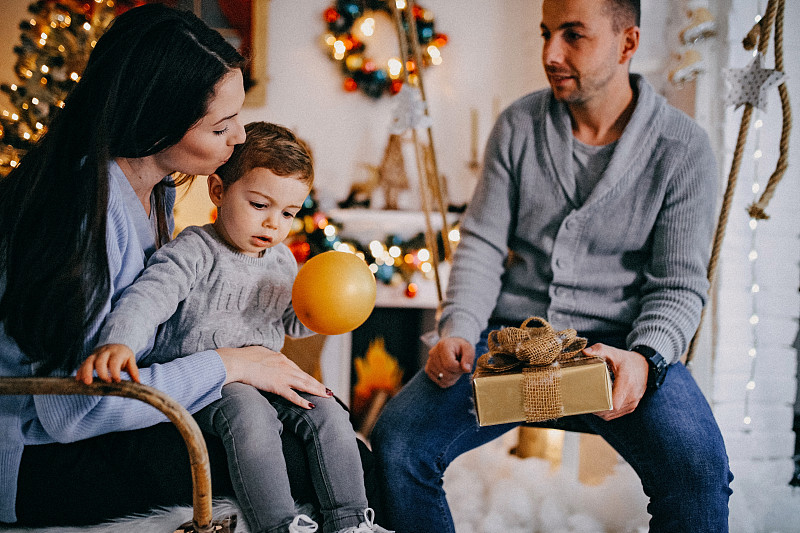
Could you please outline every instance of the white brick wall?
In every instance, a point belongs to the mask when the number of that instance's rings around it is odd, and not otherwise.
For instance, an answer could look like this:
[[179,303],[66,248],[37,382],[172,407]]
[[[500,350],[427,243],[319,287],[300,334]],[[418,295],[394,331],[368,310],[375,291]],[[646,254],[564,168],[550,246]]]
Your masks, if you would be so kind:
[[[789,168],[766,211],[770,218],[751,229],[746,209],[757,197],[752,190],[755,182],[763,189],[775,167],[781,130],[781,106],[777,88],[770,91],[767,112],[757,111],[753,115],[732,205],[718,273],[719,286],[718,329],[711,395],[714,411],[725,437],[735,479],[731,505],[732,531],[792,531],[800,514],[800,495],[786,486],[793,473],[794,433],[792,429],[797,385],[797,350],[792,345],[797,335],[800,311],[800,215],[800,139],[796,130],[790,146]],[[754,22],[754,16],[765,11],[767,0],[733,0],[711,4],[717,9],[722,31],[717,43],[720,67],[743,68],[752,58],[752,53],[743,50],[741,40]],[[800,21],[800,2],[789,1],[785,5],[784,62],[790,97],[799,106],[800,61],[794,51],[800,49],[800,36],[796,30]],[[724,124],[703,124],[716,139],[722,168],[722,180],[727,181],[743,110],[724,110]],[[699,105],[721,105],[718,90],[722,73],[718,72],[716,80],[706,81],[698,97]],[[770,42],[765,66],[774,67],[774,42]],[[763,121],[763,128],[754,128],[755,119]],[[753,158],[757,148],[764,154],[760,159]],[[758,259],[750,260],[749,253],[757,251]],[[753,314],[759,316],[756,324],[750,323]],[[756,294],[751,289],[754,282],[760,288]],[[749,353],[751,347],[757,350],[754,358]],[[750,417],[750,424],[744,424],[745,415]],[[751,379],[755,388],[747,389]]]

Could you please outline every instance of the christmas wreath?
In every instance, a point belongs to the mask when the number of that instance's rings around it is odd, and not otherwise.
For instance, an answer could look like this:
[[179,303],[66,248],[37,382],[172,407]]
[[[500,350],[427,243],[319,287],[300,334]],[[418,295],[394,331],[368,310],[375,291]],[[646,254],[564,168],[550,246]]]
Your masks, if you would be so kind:
[[[375,60],[367,55],[366,45],[353,34],[354,24],[373,11],[381,11],[394,18],[390,1],[394,1],[398,9],[406,9],[406,3],[402,0],[337,0],[334,4],[324,11],[323,16],[328,31],[323,37],[331,59],[340,62],[344,77],[344,89],[348,91],[362,90],[367,96],[377,99],[385,93],[396,94],[403,85],[403,65],[400,58],[391,58],[386,66],[378,65]],[[434,18],[432,12],[415,4],[413,8],[413,16],[422,53],[423,66],[441,63],[441,57],[439,49],[447,43],[447,36],[434,30]],[[409,76],[413,76],[418,68],[413,60],[409,60],[406,66]],[[407,35],[409,30],[405,19],[402,24]],[[410,49],[407,56],[414,57]]]

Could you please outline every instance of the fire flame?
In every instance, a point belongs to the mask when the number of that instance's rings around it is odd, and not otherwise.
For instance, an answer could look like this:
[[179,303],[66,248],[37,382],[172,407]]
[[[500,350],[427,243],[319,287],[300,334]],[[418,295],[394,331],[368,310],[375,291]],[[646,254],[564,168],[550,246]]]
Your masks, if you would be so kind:
[[377,391],[385,391],[390,396],[394,395],[400,388],[403,373],[397,360],[386,351],[384,339],[379,337],[371,341],[364,357],[354,359],[354,365],[357,377],[357,381],[353,388],[353,410],[357,413],[363,410]]

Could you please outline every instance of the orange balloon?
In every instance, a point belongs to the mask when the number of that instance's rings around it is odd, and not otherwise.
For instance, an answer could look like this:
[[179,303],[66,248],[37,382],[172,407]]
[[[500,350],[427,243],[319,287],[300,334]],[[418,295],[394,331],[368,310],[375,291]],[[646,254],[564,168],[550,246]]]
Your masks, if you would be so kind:
[[365,261],[352,253],[336,251],[328,251],[311,258],[301,267],[295,279],[292,291],[292,303],[296,314],[302,323],[314,332],[326,335],[336,335],[345,333],[353,330],[365,322],[374,308],[376,296],[376,283],[375,278]]

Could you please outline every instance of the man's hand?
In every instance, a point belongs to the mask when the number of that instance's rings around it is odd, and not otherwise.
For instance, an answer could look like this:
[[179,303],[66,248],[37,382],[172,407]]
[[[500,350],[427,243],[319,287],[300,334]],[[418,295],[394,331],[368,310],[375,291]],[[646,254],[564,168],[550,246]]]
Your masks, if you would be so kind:
[[441,387],[446,388],[454,385],[463,374],[471,371],[475,353],[474,346],[463,338],[453,337],[448,337],[440,340],[429,352],[429,356],[425,366],[425,371],[432,381]]
[[134,382],[139,382],[139,375],[134,352],[123,344],[108,344],[99,347],[82,363],[75,376],[77,380],[87,384],[92,384],[94,373],[96,371],[98,378],[106,382],[118,382],[122,381],[121,372],[126,371]]
[[614,376],[612,395],[613,409],[594,414],[607,421],[623,416],[635,410],[646,390],[648,373],[649,369],[647,362],[643,356],[635,352],[626,351],[598,343],[586,348],[582,351],[587,355],[601,358],[607,362]]

